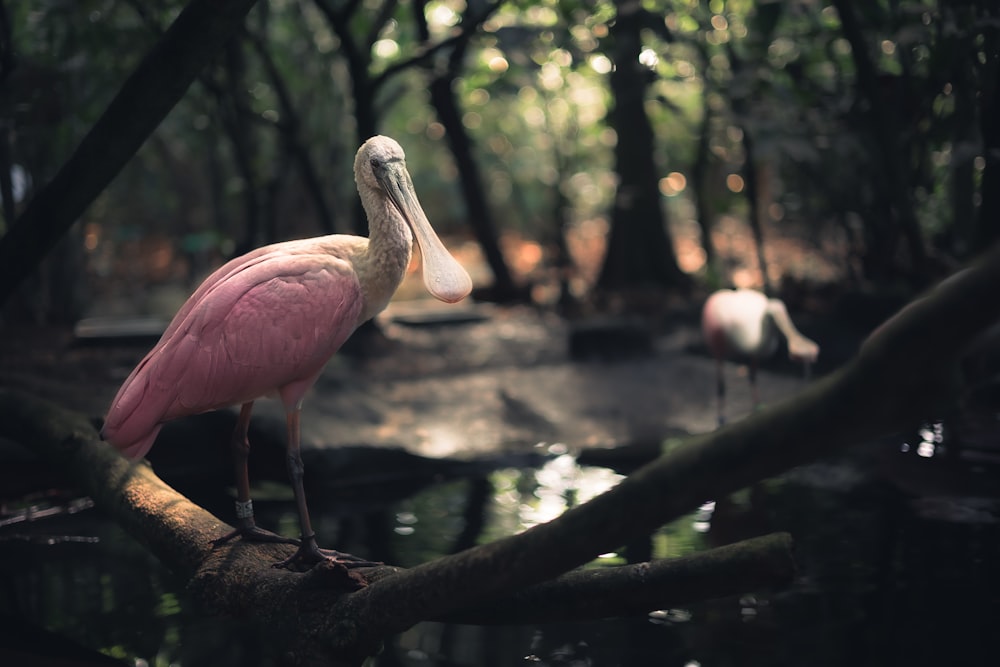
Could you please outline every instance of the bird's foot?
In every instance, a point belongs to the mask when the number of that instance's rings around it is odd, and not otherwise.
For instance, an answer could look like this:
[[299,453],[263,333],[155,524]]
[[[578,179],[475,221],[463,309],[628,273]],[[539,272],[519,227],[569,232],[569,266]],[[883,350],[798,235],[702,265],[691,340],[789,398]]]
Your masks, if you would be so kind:
[[245,524],[242,520],[236,529],[225,535],[212,541],[213,547],[217,547],[228,542],[237,537],[245,541],[265,543],[280,543],[300,545],[300,541],[294,538],[285,537],[258,527],[251,521]]
[[288,558],[273,564],[273,567],[278,567],[296,571],[303,571],[308,570],[320,563],[327,563],[347,569],[378,566],[384,563],[371,561],[349,554],[334,550],[322,549],[317,546],[314,534],[302,539],[295,554]]

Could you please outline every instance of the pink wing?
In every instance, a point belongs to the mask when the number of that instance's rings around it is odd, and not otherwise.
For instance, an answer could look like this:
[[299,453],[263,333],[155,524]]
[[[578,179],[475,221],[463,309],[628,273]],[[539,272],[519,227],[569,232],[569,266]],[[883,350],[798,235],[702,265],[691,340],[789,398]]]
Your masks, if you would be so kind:
[[357,327],[363,300],[360,286],[349,262],[324,254],[287,254],[273,251],[241,258],[242,266],[226,265],[210,277],[182,307],[155,348],[144,358],[119,390],[108,414],[102,434],[130,457],[140,457],[148,451],[163,421],[246,402],[277,390],[288,408],[296,404],[313,383],[327,361]]

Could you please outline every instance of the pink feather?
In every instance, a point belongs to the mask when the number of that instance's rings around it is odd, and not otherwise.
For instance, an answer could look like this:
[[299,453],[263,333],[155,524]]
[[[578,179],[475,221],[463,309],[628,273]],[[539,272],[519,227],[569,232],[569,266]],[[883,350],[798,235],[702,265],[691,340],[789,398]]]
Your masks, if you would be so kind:
[[112,403],[101,434],[130,458],[146,455],[164,421],[250,401],[277,392],[288,410],[298,404],[322,371],[324,365],[357,327],[363,304],[361,288],[349,262],[330,253],[336,236],[270,245],[233,260],[214,272],[183,305],[156,345],[129,376]]

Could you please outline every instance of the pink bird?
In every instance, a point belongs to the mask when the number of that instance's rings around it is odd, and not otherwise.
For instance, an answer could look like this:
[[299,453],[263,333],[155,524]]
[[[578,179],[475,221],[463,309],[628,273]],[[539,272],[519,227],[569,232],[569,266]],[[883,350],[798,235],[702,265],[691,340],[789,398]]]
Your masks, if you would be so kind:
[[258,528],[254,522],[247,467],[249,448],[247,434],[254,400],[266,395],[278,395],[286,410],[288,466],[300,520],[301,540],[296,555],[276,565],[311,565],[326,559],[352,566],[371,564],[348,554],[319,549],[311,525],[302,484],[303,466],[300,451],[300,413],[304,397],[334,353],[360,325],[384,309],[401,282],[410,261],[414,236],[421,250],[424,282],[431,295],[450,304],[466,297],[473,287],[468,275],[437,238],[416,197],[400,145],[388,137],[376,136],[363,143],[354,160],[355,182],[369,222],[370,236],[334,235],[271,244],[232,260],[209,276],[179,310],[157,344],[131,373],[112,401],[101,435],[131,459],[147,454],[162,426],[170,420],[238,404],[242,406],[232,440],[237,482],[237,530],[217,542],[239,535],[249,540],[295,542]]
[[755,407],[760,403],[756,379],[758,362],[772,355],[777,348],[779,331],[786,339],[790,359],[804,364],[805,374],[809,372],[809,365],[815,362],[819,353],[818,345],[801,334],[794,326],[783,302],[777,299],[770,299],[760,292],[748,289],[722,289],[711,294],[703,307],[701,323],[703,337],[710,352],[716,361],[718,408],[718,424],[724,424],[724,409],[725,387],[723,364],[724,359],[733,359],[747,362],[753,403]]

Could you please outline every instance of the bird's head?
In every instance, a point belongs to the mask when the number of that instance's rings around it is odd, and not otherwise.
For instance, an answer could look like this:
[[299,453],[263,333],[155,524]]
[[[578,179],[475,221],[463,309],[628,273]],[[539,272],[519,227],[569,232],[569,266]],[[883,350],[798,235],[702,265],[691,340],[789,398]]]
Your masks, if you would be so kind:
[[817,361],[819,353],[819,345],[802,335],[788,339],[788,351],[790,359],[794,362],[805,364],[812,364]]
[[472,282],[467,272],[449,253],[432,228],[418,200],[409,174],[405,165],[405,155],[399,144],[389,137],[375,136],[364,143],[358,152],[355,161],[355,176],[359,190],[366,189],[388,199],[390,206],[406,221],[421,251],[424,283],[429,292],[437,299],[450,303],[458,302],[471,292]]

